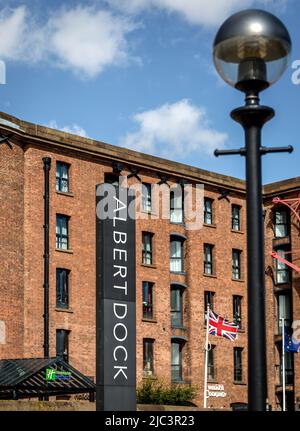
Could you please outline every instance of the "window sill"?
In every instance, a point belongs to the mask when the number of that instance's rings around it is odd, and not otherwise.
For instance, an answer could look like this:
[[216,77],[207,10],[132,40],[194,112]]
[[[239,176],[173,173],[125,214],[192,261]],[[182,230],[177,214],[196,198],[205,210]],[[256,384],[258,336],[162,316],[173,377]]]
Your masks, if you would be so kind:
[[290,283],[286,284],[278,285],[274,285],[274,292],[277,293],[282,293],[290,291],[292,287]]
[[280,283],[276,282],[274,286],[279,289],[283,289],[291,287],[291,282],[286,282]]
[[171,380],[171,384],[174,385],[191,385],[191,382],[188,380]]
[[216,229],[217,225],[216,227],[216,224],[211,224],[203,223],[203,226],[206,227]]
[[142,322],[149,323],[157,324],[157,320],[153,318],[152,319],[150,318],[144,318],[143,316],[142,321]]
[[140,213],[143,214],[150,216],[157,216],[157,213],[152,210],[142,210],[144,209],[140,210]]
[[273,245],[274,249],[275,249],[281,246],[290,246],[291,240],[290,234],[286,236],[278,237],[274,237],[273,240]]
[[185,271],[174,271],[170,270],[171,275],[172,274],[179,275],[184,275],[185,277],[186,273]]
[[239,328],[238,331],[238,333],[245,333],[246,332],[244,328]]
[[212,278],[217,278],[217,276],[213,274],[209,274],[203,273],[204,278],[205,277]]
[[143,377],[141,378],[146,379],[157,380],[157,379],[156,375],[153,374],[149,375],[143,374]]
[[218,383],[218,379],[216,378],[212,379],[208,378],[207,381],[207,383],[211,383],[216,384]]
[[[282,394],[283,388],[282,389],[282,384],[276,384],[275,387],[275,393],[278,394]],[[294,388],[293,384],[286,384],[285,388],[286,392],[286,393],[293,392],[294,392]]]
[[245,283],[245,280],[243,279],[238,279],[232,278],[232,282],[233,281],[241,283]]
[[245,232],[240,230],[231,229],[232,234],[233,233],[242,234],[242,235],[246,233]]
[[64,312],[72,314],[75,312],[70,308],[63,308],[57,307],[56,306],[55,311],[60,312]]
[[64,196],[73,197],[74,197],[74,193],[70,192],[65,192],[56,190],[56,194]]
[[148,264],[142,263],[140,264],[141,266],[146,268],[157,269],[157,266],[154,264]]
[[174,330],[180,330],[187,331],[187,328],[186,327],[182,325],[180,326],[176,326],[171,324],[171,329]]
[[248,384],[244,381],[233,381],[234,386],[235,385],[241,386],[245,386]]
[[68,249],[64,250],[66,249],[55,248],[55,251],[69,254],[73,254],[74,253],[72,249]]
[[186,226],[184,222],[175,222],[170,220],[170,224],[183,227],[184,229]]

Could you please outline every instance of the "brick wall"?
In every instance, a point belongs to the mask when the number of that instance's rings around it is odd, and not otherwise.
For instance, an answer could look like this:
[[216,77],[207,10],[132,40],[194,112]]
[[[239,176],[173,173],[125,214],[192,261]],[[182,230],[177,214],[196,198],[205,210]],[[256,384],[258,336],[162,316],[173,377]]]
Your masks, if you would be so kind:
[[5,339],[3,334],[0,344],[0,358],[18,357],[22,357],[23,353],[24,320],[24,298],[23,294],[24,282],[24,156],[22,147],[20,143],[14,144],[12,150],[7,144],[3,143],[0,147],[0,291],[1,299],[0,318],[2,331],[5,331]]

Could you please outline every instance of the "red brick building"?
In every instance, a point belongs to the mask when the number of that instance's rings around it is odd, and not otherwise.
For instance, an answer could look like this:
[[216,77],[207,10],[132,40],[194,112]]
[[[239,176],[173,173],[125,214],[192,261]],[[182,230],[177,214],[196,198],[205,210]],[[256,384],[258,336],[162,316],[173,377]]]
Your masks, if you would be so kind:
[[[1,113],[0,133],[11,138],[0,145],[0,333],[0,359],[42,357],[44,340],[44,170],[43,157],[51,158],[50,183],[50,316],[50,355],[64,354],[73,366],[88,376],[95,376],[95,300],[96,278],[95,251],[95,188],[97,184],[116,181],[119,173],[128,178],[128,184],[146,183],[142,206],[143,217],[137,220],[136,228],[137,376],[137,384],[146,376],[197,386],[196,405],[203,406],[205,321],[204,310],[208,301],[216,312],[239,323],[240,328],[237,341],[231,342],[223,338],[210,337],[209,372],[210,407],[228,408],[234,404],[247,402],[247,332],[245,183],[241,180],[143,154],[29,123]],[[296,272],[271,257],[272,250],[295,253],[287,258],[295,261],[300,248],[299,223],[286,206],[274,205],[273,197],[296,198],[300,191],[300,178],[264,186],[265,228],[268,387],[269,401],[273,409],[281,409],[280,352],[281,331],[278,321],[283,312],[289,325],[294,320],[300,320],[299,280]],[[165,200],[151,194],[149,183],[171,185],[179,183],[204,184],[203,226],[196,230],[188,229],[182,218],[182,205],[177,199],[171,199],[171,220],[158,216]],[[287,359],[288,404],[291,409],[300,404],[300,363],[296,352]]]

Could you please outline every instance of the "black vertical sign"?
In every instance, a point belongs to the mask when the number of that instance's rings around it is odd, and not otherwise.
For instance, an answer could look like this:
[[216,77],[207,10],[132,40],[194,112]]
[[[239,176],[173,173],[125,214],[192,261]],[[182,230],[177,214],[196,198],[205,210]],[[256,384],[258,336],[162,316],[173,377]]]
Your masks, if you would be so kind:
[[97,185],[96,195],[96,333],[96,409],[107,411],[136,411],[136,287],[135,225],[134,196],[130,190],[108,184]]

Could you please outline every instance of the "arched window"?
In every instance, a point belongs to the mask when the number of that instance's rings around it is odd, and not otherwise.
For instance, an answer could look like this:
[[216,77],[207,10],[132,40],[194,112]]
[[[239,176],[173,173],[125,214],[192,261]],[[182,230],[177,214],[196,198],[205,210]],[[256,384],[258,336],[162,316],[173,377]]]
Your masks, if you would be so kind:
[[171,284],[171,327],[182,327],[183,325],[183,293],[184,289],[182,285],[175,284]]
[[275,238],[281,238],[285,237],[289,235],[289,230],[290,225],[289,220],[289,214],[288,209],[280,207],[282,208],[278,208],[274,209],[274,234]]
[[183,337],[174,337],[171,341],[171,378],[172,382],[180,382],[183,380],[182,359],[182,351],[184,346],[187,340]]
[[170,271],[173,272],[183,272],[184,270],[184,243],[186,238],[180,235],[174,234],[171,235],[170,244]]
[[[290,270],[289,266],[282,262],[278,259],[275,259],[276,275],[276,280],[277,284],[282,284],[289,283],[290,281]],[[279,256],[286,259],[286,249],[277,249],[276,251]]]
[[184,203],[183,192],[181,185],[177,185],[176,188],[170,191],[170,219],[171,223],[183,223],[183,207]]
[[152,376],[154,372],[154,340],[152,339],[143,339],[143,372],[144,376]]

